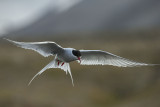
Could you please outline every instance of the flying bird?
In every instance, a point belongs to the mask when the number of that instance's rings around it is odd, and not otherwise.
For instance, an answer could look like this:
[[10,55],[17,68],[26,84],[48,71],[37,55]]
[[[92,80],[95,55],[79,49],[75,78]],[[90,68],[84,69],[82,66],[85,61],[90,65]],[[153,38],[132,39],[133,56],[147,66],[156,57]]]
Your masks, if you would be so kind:
[[47,65],[33,77],[30,81],[28,85],[30,85],[34,78],[42,73],[46,70],[52,68],[59,68],[63,70],[70,75],[72,81],[73,87],[74,85],[73,80],[71,72],[69,63],[73,61],[77,61],[82,65],[111,65],[119,67],[131,67],[144,66],[148,66],[157,65],[155,64],[149,64],[137,62],[127,59],[121,57],[105,51],[97,50],[77,50],[73,48],[64,48],[54,42],[50,41],[40,42],[19,42],[4,38],[5,39],[19,47],[26,49],[30,49],[35,51],[45,57],[51,56],[55,56],[54,60],[52,61]]

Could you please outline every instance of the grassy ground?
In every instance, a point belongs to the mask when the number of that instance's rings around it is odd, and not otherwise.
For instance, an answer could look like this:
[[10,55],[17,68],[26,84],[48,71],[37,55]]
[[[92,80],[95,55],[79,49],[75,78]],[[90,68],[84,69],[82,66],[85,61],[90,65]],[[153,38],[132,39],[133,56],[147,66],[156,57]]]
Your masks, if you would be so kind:
[[[18,48],[3,40],[0,40],[0,102],[0,106],[5,107],[62,107],[107,107],[105,106],[114,107],[159,107],[160,105],[159,99],[160,99],[159,91],[160,89],[160,66],[148,67],[126,68],[121,68],[110,66],[81,66],[76,62],[71,62],[71,69],[74,80],[75,85],[73,88],[69,75],[66,76],[65,72],[58,69],[50,69],[45,72],[34,80],[30,86],[27,86],[28,83],[33,76],[55,57],[51,57],[45,58],[35,52]],[[45,40],[55,41],[64,47],[72,47],[78,49],[89,49],[104,50],[123,57],[137,61],[141,62],[150,63],[160,63],[160,34],[156,32],[151,33],[138,33],[132,34],[133,36],[117,36],[120,34],[114,34],[109,37],[107,33],[100,36],[89,37],[69,37],[71,38],[62,37],[45,38]],[[35,40],[22,40],[25,41],[37,41]]]

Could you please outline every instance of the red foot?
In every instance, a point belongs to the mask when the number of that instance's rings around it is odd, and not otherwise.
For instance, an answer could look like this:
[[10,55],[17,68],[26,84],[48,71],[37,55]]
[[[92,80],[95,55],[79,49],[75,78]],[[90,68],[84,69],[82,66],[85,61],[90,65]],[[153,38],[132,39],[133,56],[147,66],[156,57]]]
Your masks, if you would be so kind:
[[64,65],[64,61],[61,65],[62,67]]

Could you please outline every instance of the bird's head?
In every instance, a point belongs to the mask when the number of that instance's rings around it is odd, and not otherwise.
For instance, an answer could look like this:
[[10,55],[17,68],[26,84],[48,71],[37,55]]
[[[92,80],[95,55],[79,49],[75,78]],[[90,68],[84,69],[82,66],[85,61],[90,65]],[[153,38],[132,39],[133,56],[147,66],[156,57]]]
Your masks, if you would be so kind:
[[81,58],[80,60],[81,56],[81,52],[78,50],[72,50],[72,54],[77,57],[81,64]]

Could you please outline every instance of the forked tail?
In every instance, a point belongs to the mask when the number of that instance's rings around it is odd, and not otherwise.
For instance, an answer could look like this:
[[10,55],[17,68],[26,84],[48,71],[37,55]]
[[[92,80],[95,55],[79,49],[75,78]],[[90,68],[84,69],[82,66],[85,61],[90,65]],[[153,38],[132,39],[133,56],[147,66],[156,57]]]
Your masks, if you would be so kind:
[[41,74],[46,70],[52,68],[59,68],[65,71],[67,75],[68,72],[69,73],[72,81],[72,85],[74,86],[74,84],[71,72],[69,63],[64,63],[63,66],[59,65],[58,64],[57,60],[56,59],[56,58],[47,65],[33,77],[30,81],[28,85],[30,85],[33,80],[39,75]]

